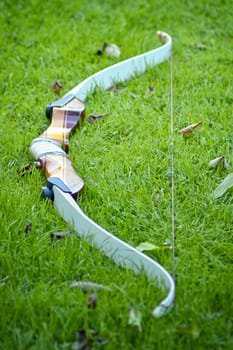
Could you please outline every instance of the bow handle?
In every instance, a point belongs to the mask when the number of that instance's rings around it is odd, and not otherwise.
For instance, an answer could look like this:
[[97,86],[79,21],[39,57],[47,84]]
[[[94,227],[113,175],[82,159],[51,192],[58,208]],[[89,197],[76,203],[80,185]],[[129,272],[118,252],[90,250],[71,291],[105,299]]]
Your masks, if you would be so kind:
[[30,150],[36,160],[36,164],[45,172],[46,178],[58,178],[69,189],[72,196],[76,198],[78,193],[82,190],[84,183],[82,179],[78,176],[73,167],[68,155],[69,143],[69,139],[70,135],[84,118],[85,106],[83,102],[75,97],[71,96],[67,100],[62,99],[49,105],[46,109],[46,114],[51,116],[51,124],[47,129],[40,137],[33,140],[31,145]]

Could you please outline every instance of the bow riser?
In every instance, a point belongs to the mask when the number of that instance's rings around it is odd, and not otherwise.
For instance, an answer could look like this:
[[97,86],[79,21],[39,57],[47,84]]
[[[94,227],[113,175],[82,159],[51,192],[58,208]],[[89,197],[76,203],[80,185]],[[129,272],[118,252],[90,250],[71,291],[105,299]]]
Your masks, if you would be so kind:
[[77,127],[84,118],[85,104],[76,98],[74,98],[61,108],[53,107],[51,112],[52,116],[51,124],[45,132],[43,132],[41,136],[33,141],[30,148],[31,152],[36,160],[38,165],[45,173],[47,179],[51,177],[56,178],[63,182],[70,191],[73,197],[76,198],[78,194],[82,189],[84,185],[83,180],[77,175],[67,154],[69,147],[69,138],[71,134]]
[[75,131],[80,122],[84,120],[85,112],[85,106],[83,102],[74,96],[69,100],[61,106],[56,106],[56,102],[52,104],[50,113],[51,117],[51,123],[47,130],[46,129],[40,137],[45,138],[51,139],[56,141],[68,152],[69,139],[71,135],[71,133]]

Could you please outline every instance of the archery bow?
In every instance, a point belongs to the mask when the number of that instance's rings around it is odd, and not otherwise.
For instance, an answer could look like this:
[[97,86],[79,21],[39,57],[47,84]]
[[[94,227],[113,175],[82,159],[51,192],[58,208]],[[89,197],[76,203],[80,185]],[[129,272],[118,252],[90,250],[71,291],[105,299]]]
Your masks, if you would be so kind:
[[175,284],[173,279],[167,271],[160,264],[107,231],[101,227],[84,214],[76,201],[77,195],[82,189],[84,185],[83,180],[75,173],[70,160],[67,154],[70,133],[74,130],[80,120],[84,119],[84,112],[85,108],[84,101],[88,94],[92,93],[97,86],[106,89],[111,87],[113,83],[126,81],[136,74],[141,74],[146,71],[147,66],[157,65],[170,58],[172,54],[172,41],[170,36],[163,32],[157,32],[164,45],[158,48],[131,58],[104,69],[89,77],[74,88],[62,98],[48,105],[46,109],[46,114],[51,120],[51,124],[46,131],[44,131],[40,137],[33,140],[30,147],[30,150],[36,160],[36,164],[45,172],[49,186],[43,187],[42,195],[53,200],[58,211],[65,221],[71,224],[81,237],[91,237],[93,244],[114,261],[121,266],[132,269],[135,273],[139,273],[143,270],[149,279],[156,280],[162,288],[166,287],[169,291],[166,297],[153,311],[153,315],[158,317],[164,315],[170,308],[173,304],[175,296]]

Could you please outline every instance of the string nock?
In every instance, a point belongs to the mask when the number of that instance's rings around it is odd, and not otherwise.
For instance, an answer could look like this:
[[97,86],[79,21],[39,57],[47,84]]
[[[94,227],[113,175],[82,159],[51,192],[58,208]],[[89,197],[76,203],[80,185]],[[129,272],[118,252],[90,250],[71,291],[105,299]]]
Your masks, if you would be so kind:
[[160,40],[165,43],[168,41],[168,37],[166,33],[161,31],[157,31],[157,34]]

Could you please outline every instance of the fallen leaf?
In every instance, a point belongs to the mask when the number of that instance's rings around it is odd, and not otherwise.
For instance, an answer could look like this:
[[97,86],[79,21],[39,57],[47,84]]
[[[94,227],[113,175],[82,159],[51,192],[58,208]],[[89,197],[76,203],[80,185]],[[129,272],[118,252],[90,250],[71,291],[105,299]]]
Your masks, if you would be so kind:
[[111,44],[105,43],[97,50],[97,55],[102,55],[104,52],[107,56],[112,57],[119,57],[121,53],[120,47],[115,44]]
[[90,294],[88,301],[87,299],[87,304],[88,308],[92,308],[92,309],[96,308],[97,304],[97,295],[95,293],[91,293],[93,294]]
[[90,350],[91,348],[91,344],[92,340],[87,337],[87,333],[85,329],[80,329],[77,334],[78,340],[78,344],[74,344],[79,346],[78,347],[74,349],[81,350]]
[[138,250],[142,252],[145,251],[162,250],[164,250],[171,249],[170,245],[158,246],[155,245],[148,242],[143,242],[139,244],[136,248]]
[[154,92],[154,88],[150,86],[148,86],[147,90],[149,93],[153,93]]
[[140,312],[138,311],[136,311],[132,308],[130,308],[129,315],[128,324],[133,326],[137,328],[141,333],[141,321],[142,317]]
[[206,50],[207,48],[207,46],[203,44],[197,44],[196,48],[200,50]]
[[106,90],[112,91],[118,94],[119,96],[121,94],[121,90],[120,90],[115,86],[117,85],[114,85],[110,87]]
[[101,284],[99,284],[92,282],[87,282],[77,281],[73,283],[72,283],[70,287],[71,288],[79,288],[83,290],[85,292],[89,290],[104,290],[111,291],[111,289],[110,288],[105,286]]
[[64,87],[63,86],[60,82],[59,80],[55,79],[51,86],[52,90],[56,93],[59,94],[60,90]]
[[218,157],[210,161],[209,160],[208,166],[209,164],[209,167],[215,168],[221,163],[225,164],[224,163],[224,161],[225,157],[223,156],[219,157]]
[[90,116],[89,114],[88,121],[90,124],[91,124],[96,121],[99,120],[104,119],[102,118],[106,116],[110,114],[91,114]]
[[149,251],[157,249],[158,247],[153,244],[152,244],[148,242],[143,242],[139,244],[136,248],[138,250],[142,252],[145,251]]
[[17,171],[18,175],[19,175],[23,177],[26,173],[30,173],[32,172],[32,168],[33,168],[31,164],[28,164],[24,166],[19,170]]
[[28,223],[26,226],[24,233],[25,231],[25,235],[27,235],[31,232],[32,228],[32,223]]
[[108,44],[106,45],[104,50],[107,56],[112,57],[118,57],[116,58],[120,57],[121,53],[120,47],[115,44]]
[[188,135],[192,133],[194,129],[195,129],[201,125],[202,125],[202,121],[200,121],[194,124],[192,124],[178,131],[178,133],[185,135]]
[[78,342],[75,342],[72,347],[72,349],[79,350],[91,350],[94,342],[99,346],[102,345],[106,343],[106,341],[98,335],[98,332],[94,329],[87,330],[85,329],[79,329],[77,333]]
[[52,244],[55,240],[56,243],[60,241],[63,238],[71,234],[71,231],[67,231],[63,232],[57,232],[51,233],[50,237],[50,241]]
[[162,42],[167,42],[168,38],[166,34],[167,33],[165,33],[161,31],[157,31],[157,34],[159,38]]
[[215,190],[214,192],[215,196],[215,198],[218,198],[225,194],[232,186],[233,188],[233,173],[232,173],[230,174],[229,174]]

